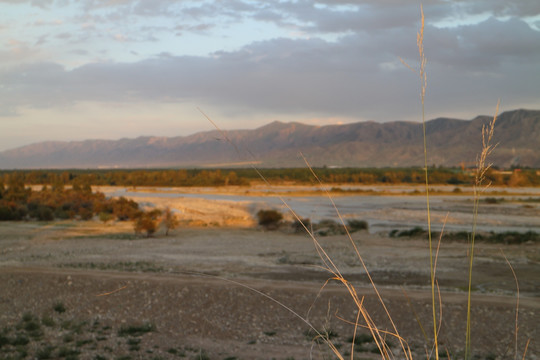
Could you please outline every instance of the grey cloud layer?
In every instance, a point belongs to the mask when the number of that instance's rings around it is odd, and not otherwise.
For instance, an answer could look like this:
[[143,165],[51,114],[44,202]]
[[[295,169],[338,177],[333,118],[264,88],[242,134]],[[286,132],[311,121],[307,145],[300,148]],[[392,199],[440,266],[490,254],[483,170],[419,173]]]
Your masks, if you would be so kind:
[[[343,33],[337,41],[325,41],[315,37],[308,39],[276,39],[254,43],[232,52],[218,52],[206,57],[168,56],[164,55],[133,63],[99,63],[83,65],[70,71],[55,63],[32,63],[0,70],[0,103],[4,113],[12,113],[23,107],[50,107],[82,101],[138,101],[179,102],[193,100],[255,112],[294,113],[306,112],[324,115],[395,119],[406,115],[411,103],[417,103],[416,81],[415,75],[399,63],[398,57],[402,57],[413,66],[417,62],[416,33],[418,27],[419,9],[415,1],[325,1],[330,5],[342,4],[358,6],[359,11],[342,11],[329,8],[314,7],[312,1],[285,2],[209,2],[203,7],[182,4],[183,16],[200,19],[202,25],[217,13],[225,13],[232,18],[251,17],[280,25],[287,24],[312,34]],[[455,106],[474,107],[491,106],[501,97],[504,104],[533,102],[539,99],[540,69],[540,32],[533,30],[517,16],[534,16],[540,13],[539,1],[524,1],[514,4],[505,1],[430,1],[424,7],[429,22],[448,18],[451,9],[474,14],[490,11],[495,15],[511,16],[504,21],[491,18],[479,24],[445,29],[428,26],[426,30],[430,102],[442,112],[452,111]],[[161,1],[125,1],[115,2],[118,11],[144,16],[177,16],[179,2]],[[189,24],[179,26],[176,31],[211,31],[219,26],[193,27]],[[107,7],[113,2],[95,0],[93,6]]]

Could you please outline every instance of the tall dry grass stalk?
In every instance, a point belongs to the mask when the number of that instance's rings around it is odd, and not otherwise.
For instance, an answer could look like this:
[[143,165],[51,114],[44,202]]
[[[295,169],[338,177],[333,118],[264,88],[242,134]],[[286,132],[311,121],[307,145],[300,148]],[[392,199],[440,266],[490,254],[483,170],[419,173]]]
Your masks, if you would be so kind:
[[472,334],[471,327],[471,308],[472,286],[472,280],[474,257],[476,230],[477,232],[477,220],[481,193],[485,191],[491,184],[485,182],[486,173],[490,168],[492,164],[487,162],[488,157],[492,152],[497,144],[492,144],[495,124],[497,119],[497,115],[499,110],[500,100],[497,103],[495,114],[492,120],[487,126],[483,124],[482,131],[482,149],[476,161],[475,178],[473,189],[473,217],[472,230],[469,243],[468,253],[469,259],[468,280],[467,303],[466,337],[465,342],[465,360],[469,360],[472,356],[471,349],[471,338]]
[[439,355],[437,309],[436,305],[437,301],[436,292],[435,264],[431,224],[430,198],[429,183],[428,160],[428,155],[426,129],[425,106],[425,100],[427,84],[427,78],[426,69],[427,59],[424,50],[424,38],[425,18],[422,5],[420,6],[421,14],[421,26],[417,36],[417,44],[420,62],[418,70],[409,65],[402,59],[400,59],[403,64],[419,76],[420,84],[421,115],[422,119],[423,142],[424,164],[425,189],[428,237],[430,268],[431,291],[432,305],[433,346],[436,359],[439,360]]
[[435,266],[433,250],[433,244],[431,226],[431,215],[430,208],[428,167],[427,150],[426,122],[425,115],[425,97],[427,85],[427,77],[425,69],[427,61],[424,51],[424,35],[425,19],[422,4],[421,7],[421,28],[417,35],[417,44],[419,52],[420,61],[419,76],[421,84],[421,101],[422,115],[423,137],[424,163],[426,201],[429,251],[431,288],[433,335],[434,351],[437,360],[439,359],[438,340],[437,313],[435,291]]
[[520,295],[519,284],[518,279],[513,267],[501,248],[501,252],[505,260],[511,271],[515,281],[516,285],[516,294],[517,292],[516,299],[515,319],[514,336],[514,359],[517,360],[518,356],[518,338],[519,328],[518,323],[519,325],[519,303]]

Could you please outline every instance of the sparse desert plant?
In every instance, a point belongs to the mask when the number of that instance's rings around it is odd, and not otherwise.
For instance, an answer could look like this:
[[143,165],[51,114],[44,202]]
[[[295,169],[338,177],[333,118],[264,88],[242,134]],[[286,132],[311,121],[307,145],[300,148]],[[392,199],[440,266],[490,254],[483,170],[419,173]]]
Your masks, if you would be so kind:
[[360,345],[366,343],[372,343],[373,341],[373,339],[371,335],[365,334],[357,334],[356,336],[352,337],[352,336],[347,339],[347,342],[352,343],[353,343],[356,345]]
[[416,226],[408,230],[406,230],[398,231],[395,235],[395,236],[400,237],[410,237],[425,236],[427,232],[420,226]]
[[173,213],[169,207],[167,207],[163,212],[161,223],[165,228],[165,235],[167,236],[170,230],[176,229],[180,224],[180,222],[176,215]]
[[59,302],[58,302],[53,305],[53,310],[58,313],[63,313],[67,310],[66,309],[63,303]]
[[161,211],[157,209],[155,209],[148,212],[140,212],[136,218],[134,222],[134,227],[135,233],[146,233],[146,237],[149,237],[157,231],[159,218]]
[[343,224],[331,219],[324,219],[319,222],[313,225],[313,231],[316,235],[321,236],[342,235],[347,233],[347,229],[344,228]]
[[309,230],[312,226],[311,221],[309,218],[305,218],[300,220],[296,219],[294,220],[291,226],[292,226],[293,231],[296,233],[303,233],[305,232],[304,227],[307,227]]
[[259,225],[260,225],[267,229],[273,229],[277,228],[280,222],[283,218],[283,216],[280,212],[276,210],[271,209],[269,210],[260,210],[257,212],[257,216]]
[[368,230],[368,224],[366,221],[362,220],[355,219],[351,219],[347,221],[347,226],[350,232],[353,232],[363,230]]
[[122,326],[118,331],[118,335],[123,337],[128,336],[136,337],[138,336],[142,336],[143,334],[155,331],[155,327],[153,324],[149,323],[142,323],[144,324],[136,325],[132,325]]
[[488,197],[483,200],[486,204],[498,204],[504,201],[504,199],[500,198],[490,197]]
[[332,329],[325,329],[317,330],[310,328],[305,331],[304,334],[305,335],[307,340],[322,344],[335,338],[339,337],[338,333]]
[[105,224],[110,221],[114,218],[113,214],[108,212],[100,212],[98,216],[100,221],[101,221]]

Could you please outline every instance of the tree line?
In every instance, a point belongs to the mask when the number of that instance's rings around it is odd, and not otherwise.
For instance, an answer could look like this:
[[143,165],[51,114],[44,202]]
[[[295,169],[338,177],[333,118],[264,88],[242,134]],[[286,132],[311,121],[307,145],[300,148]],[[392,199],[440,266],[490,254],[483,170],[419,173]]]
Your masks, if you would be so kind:
[[[36,170],[0,171],[0,182],[7,183],[10,176],[20,177],[22,182],[29,185],[37,185],[48,184],[53,187],[64,186],[83,186],[98,185],[121,186],[148,186],[181,187],[206,186],[214,187],[234,185],[239,186],[246,186],[261,181],[260,175],[270,182],[276,184],[285,183],[302,185],[316,183],[315,179],[309,168],[284,168],[260,169],[256,171],[250,168],[240,168],[236,169],[132,169],[104,170],[100,169],[82,170]],[[425,180],[424,170],[420,168],[314,168],[313,170],[322,181],[327,184],[423,184]],[[540,186],[540,177],[536,169],[513,169],[509,171],[500,171],[496,169],[490,169],[486,174],[486,178],[492,185],[505,186]],[[474,171],[468,169],[432,167],[429,171],[429,182],[434,185],[472,185],[474,181]]]
[[107,198],[102,192],[93,192],[91,186],[87,183],[82,185],[77,182],[67,189],[62,181],[56,181],[50,185],[44,185],[38,191],[26,186],[24,173],[14,172],[3,176],[0,182],[0,221],[18,221],[27,220],[50,221],[57,219],[65,219],[88,220],[98,217],[101,221],[106,222],[111,220],[124,221],[134,221],[134,230],[138,233],[144,233],[148,236],[155,232],[161,223],[166,228],[166,232],[178,226],[178,220],[170,209],[145,211],[140,209],[138,203],[125,197],[113,198]]

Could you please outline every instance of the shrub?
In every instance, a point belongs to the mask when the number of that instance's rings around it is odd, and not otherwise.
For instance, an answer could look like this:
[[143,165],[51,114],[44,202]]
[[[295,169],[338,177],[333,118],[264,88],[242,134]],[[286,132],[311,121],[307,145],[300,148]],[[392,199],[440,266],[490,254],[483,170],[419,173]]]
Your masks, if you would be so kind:
[[347,221],[347,226],[350,232],[353,232],[361,230],[367,230],[368,228],[368,224],[367,222],[363,220],[352,219]]
[[322,236],[337,235],[341,235],[346,234],[346,230],[342,224],[331,219],[324,219],[317,223],[314,227],[316,235]]
[[292,226],[293,231],[296,233],[304,233],[305,231],[304,225],[307,229],[311,230],[311,220],[308,218],[304,218],[306,219],[301,219],[300,221],[297,219],[295,219],[291,226]]
[[48,207],[43,205],[39,205],[36,210],[30,213],[30,216],[35,218],[39,221],[50,221],[54,220],[54,214],[52,210]]
[[63,313],[67,310],[66,309],[63,303],[59,302],[53,305],[53,310],[58,313]]
[[173,213],[169,207],[167,207],[164,211],[163,216],[161,220],[161,224],[165,227],[165,235],[167,236],[170,230],[174,229],[178,227],[180,223],[178,219],[174,213]]
[[1,335],[0,336],[0,350],[3,346],[11,344],[10,343],[10,340],[7,336]]
[[114,216],[112,213],[106,212],[100,212],[98,216],[100,221],[101,221],[106,224],[109,221],[113,220]]
[[8,206],[0,205],[0,221],[11,220],[19,221],[25,218],[28,212],[27,207],[23,205],[12,204],[8,204]]
[[43,315],[41,321],[42,324],[48,327],[53,327],[55,324],[54,319],[52,317],[45,315]]
[[149,237],[156,232],[158,225],[158,218],[161,213],[162,212],[156,209],[149,212],[140,212],[135,221],[134,225],[134,229],[136,233],[140,233],[145,232],[147,237]]
[[259,225],[260,225],[268,229],[273,229],[278,227],[279,223],[283,218],[283,216],[279,211],[275,210],[260,210],[257,214],[258,221]]
[[422,227],[418,226],[415,227],[409,230],[404,230],[397,233],[397,236],[400,237],[411,237],[424,235],[426,232]]
[[27,336],[26,336],[22,334],[17,334],[15,338],[11,340],[11,345],[16,346],[22,346],[27,345],[30,341]]
[[347,339],[347,342],[352,343],[354,342],[355,345],[360,345],[366,343],[372,343],[374,340],[372,336],[371,335],[363,334],[358,334],[353,338],[352,336]]
[[154,325],[149,323],[144,323],[146,324],[139,325],[135,325],[123,326],[119,329],[118,334],[118,335],[123,337],[128,336],[134,336],[132,337],[140,336],[146,333],[154,331],[155,329]]
[[51,359],[53,358],[53,354],[54,347],[52,346],[46,346],[42,348],[41,348],[36,351],[35,358],[40,359]]
[[492,233],[487,240],[493,243],[502,243],[507,245],[514,244],[520,244],[528,242],[536,242],[540,241],[540,236],[537,232],[530,231],[523,233],[512,231],[509,231],[501,233]]

